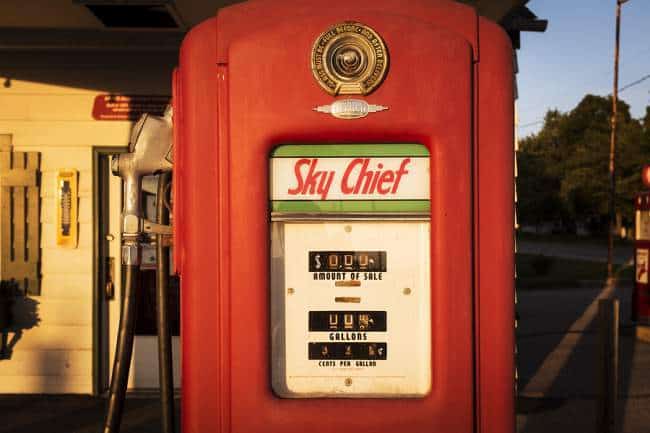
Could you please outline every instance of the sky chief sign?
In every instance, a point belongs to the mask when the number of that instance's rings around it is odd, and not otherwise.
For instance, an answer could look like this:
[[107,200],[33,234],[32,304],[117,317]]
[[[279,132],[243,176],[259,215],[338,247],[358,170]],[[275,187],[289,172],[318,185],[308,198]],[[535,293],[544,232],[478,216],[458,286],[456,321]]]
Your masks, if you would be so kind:
[[429,158],[427,149],[419,145],[335,145],[283,146],[271,156],[271,201],[281,201],[428,201],[430,192],[429,179]]

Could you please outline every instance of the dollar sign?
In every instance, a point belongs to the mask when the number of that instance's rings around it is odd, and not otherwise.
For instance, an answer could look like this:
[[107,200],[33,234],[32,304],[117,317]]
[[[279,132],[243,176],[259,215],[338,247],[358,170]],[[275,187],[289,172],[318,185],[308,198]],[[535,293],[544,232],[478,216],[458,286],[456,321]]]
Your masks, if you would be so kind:
[[316,265],[316,269],[321,269],[322,265],[321,264],[320,255],[316,255],[315,257]]

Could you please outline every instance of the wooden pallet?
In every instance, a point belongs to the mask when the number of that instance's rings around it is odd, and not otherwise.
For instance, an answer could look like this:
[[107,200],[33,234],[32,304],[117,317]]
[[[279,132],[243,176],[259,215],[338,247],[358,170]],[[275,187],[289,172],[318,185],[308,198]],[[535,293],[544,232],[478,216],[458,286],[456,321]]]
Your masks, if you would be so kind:
[[40,277],[39,273],[40,251],[40,213],[39,174],[40,152],[13,152],[11,144],[11,135],[0,135],[0,280],[6,281],[15,280],[24,293],[30,295],[40,295]]

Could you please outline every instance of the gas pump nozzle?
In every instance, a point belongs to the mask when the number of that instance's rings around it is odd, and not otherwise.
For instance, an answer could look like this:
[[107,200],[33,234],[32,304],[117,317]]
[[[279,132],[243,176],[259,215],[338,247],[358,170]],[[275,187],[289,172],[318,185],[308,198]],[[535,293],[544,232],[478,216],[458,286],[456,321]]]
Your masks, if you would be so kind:
[[[124,267],[125,281],[115,357],[111,380],[107,413],[103,433],[119,433],[127,387],[134,340],[135,325],[136,296],[139,279],[142,235],[146,232],[157,233],[158,252],[157,257],[159,270],[157,274],[160,377],[161,381],[161,398],[163,405],[163,433],[170,433],[174,431],[173,408],[173,385],[171,359],[171,339],[167,319],[167,279],[168,268],[162,240],[164,234],[169,232],[169,227],[163,225],[166,213],[163,204],[164,186],[168,183],[173,164],[172,157],[173,142],[172,125],[172,109],[168,108],[163,117],[144,114],[134,127],[129,144],[129,153],[114,155],[112,162],[112,173],[124,180],[124,203],[122,215],[122,263]],[[141,196],[143,176],[159,174],[158,211],[158,224],[146,221],[142,214]]]
[[144,114],[134,128],[130,140],[128,153],[114,155],[112,162],[112,173],[124,179],[124,204],[122,216],[122,232],[123,236],[122,263],[126,265],[139,265],[140,259],[138,249],[139,239],[143,231],[143,219],[141,213],[141,205],[142,177],[170,171],[172,167],[172,109],[168,108],[163,117]]

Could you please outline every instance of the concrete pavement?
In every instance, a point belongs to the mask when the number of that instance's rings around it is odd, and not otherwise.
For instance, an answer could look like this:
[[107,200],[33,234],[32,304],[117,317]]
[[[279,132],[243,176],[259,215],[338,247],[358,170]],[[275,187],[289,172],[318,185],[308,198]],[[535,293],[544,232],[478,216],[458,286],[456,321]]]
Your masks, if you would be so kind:
[[616,289],[601,287],[592,289],[523,291],[519,293],[519,307],[520,320],[517,334],[519,354],[518,359],[520,382],[520,394],[517,419],[519,433],[534,433],[594,432],[596,415],[597,363],[598,338],[595,319],[598,299],[609,296],[617,296],[621,301],[621,322],[623,326],[620,342],[620,401],[618,426],[621,433],[650,433],[650,344],[638,341],[629,322],[631,288],[620,288]]
[[[107,399],[87,396],[76,396],[10,395],[0,395],[0,433],[98,433],[102,431]],[[131,396],[126,401],[121,433],[155,433],[161,431],[160,422],[160,404],[155,394]],[[177,423],[180,418],[178,414],[178,399],[177,402]]]

